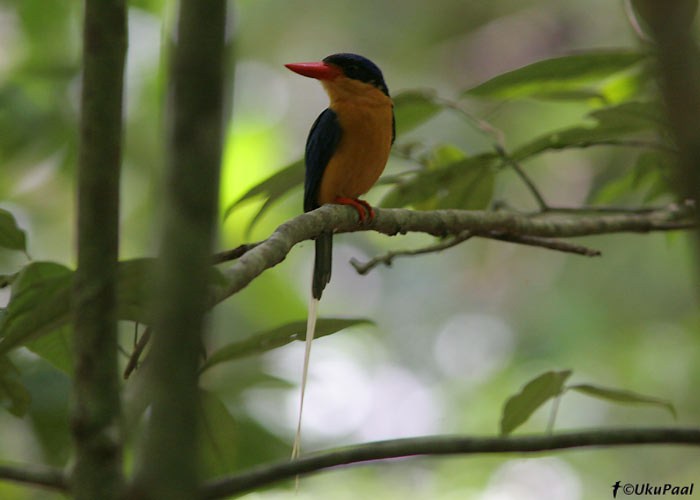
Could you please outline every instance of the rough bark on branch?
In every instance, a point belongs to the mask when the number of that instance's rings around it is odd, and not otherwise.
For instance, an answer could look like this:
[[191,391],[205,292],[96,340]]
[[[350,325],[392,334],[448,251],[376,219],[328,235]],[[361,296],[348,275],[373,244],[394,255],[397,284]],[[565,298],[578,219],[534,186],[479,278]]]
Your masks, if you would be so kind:
[[632,213],[592,216],[556,215],[529,216],[505,211],[476,211],[454,210],[418,211],[403,209],[377,209],[375,219],[366,225],[358,222],[356,212],[350,208],[336,205],[326,205],[318,209],[298,216],[277,227],[271,236],[243,254],[225,273],[229,282],[223,298],[238,292],[264,271],[280,263],[294,246],[303,241],[313,239],[325,230],[341,233],[372,230],[389,235],[404,234],[408,232],[421,232],[435,236],[457,235],[466,231],[473,231],[478,233],[497,232],[506,236],[531,236],[553,238],[565,238],[613,233],[661,231],[694,227],[690,214],[692,210],[687,206],[672,206],[642,214]]

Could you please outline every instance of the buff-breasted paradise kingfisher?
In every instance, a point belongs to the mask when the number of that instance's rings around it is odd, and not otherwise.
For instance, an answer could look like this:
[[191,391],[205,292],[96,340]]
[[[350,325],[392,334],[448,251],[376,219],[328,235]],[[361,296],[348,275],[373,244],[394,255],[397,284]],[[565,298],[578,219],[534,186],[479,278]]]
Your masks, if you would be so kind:
[[[368,202],[358,199],[375,184],[385,167],[395,136],[395,126],[392,101],[381,71],[375,64],[366,58],[355,54],[341,53],[328,56],[321,62],[286,64],[287,68],[299,74],[319,80],[330,98],[330,105],[315,121],[308,136],[305,152],[304,212],[308,212],[328,203],[352,205],[356,210],[362,223],[374,217],[374,211]],[[332,248],[332,232],[320,234],[315,242],[315,256],[307,328],[298,423],[292,458],[300,454],[300,430],[311,343],[314,336],[319,300],[331,276]]]

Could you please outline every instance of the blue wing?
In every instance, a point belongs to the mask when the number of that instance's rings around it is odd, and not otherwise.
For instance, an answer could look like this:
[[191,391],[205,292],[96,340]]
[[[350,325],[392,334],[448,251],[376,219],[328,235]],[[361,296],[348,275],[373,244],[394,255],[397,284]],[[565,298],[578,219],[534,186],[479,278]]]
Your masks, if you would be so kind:
[[307,212],[319,207],[317,195],[326,166],[335,152],[342,133],[342,129],[338,121],[336,113],[330,109],[326,109],[317,118],[312,127],[307,140],[305,154],[305,162],[306,168],[304,198],[304,211]]

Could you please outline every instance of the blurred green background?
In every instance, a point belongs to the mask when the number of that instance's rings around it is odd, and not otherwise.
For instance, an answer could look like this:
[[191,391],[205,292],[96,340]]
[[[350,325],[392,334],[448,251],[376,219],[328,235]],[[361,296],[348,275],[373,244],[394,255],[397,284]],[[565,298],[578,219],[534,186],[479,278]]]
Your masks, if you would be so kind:
[[[392,248],[420,247],[434,240],[421,234],[390,238],[370,232],[337,236],[332,281],[321,304],[321,316],[367,317],[377,325],[356,327],[314,342],[304,418],[304,450],[309,451],[364,441],[440,433],[497,434],[503,402],[530,379],[547,370],[573,369],[572,381],[621,388],[670,400],[679,412],[677,422],[661,408],[615,405],[567,392],[560,405],[555,430],[612,426],[697,425],[700,420],[700,323],[693,251],[685,234],[616,235],[586,238],[580,242],[603,251],[603,257],[592,259],[496,242],[471,241],[443,253],[398,261],[360,277],[349,264],[350,257],[363,261]],[[328,101],[319,84],[285,70],[283,63],[313,61],[339,51],[364,54],[381,67],[390,90],[435,89],[441,97],[455,99],[467,88],[528,63],[585,49],[640,47],[621,1],[588,0],[383,2],[367,1],[238,0],[231,3],[230,32],[235,60],[231,123],[226,136],[221,189],[221,250],[264,238],[279,224],[302,211],[301,189],[294,190],[268,211],[247,240],[245,230],[261,202],[247,204],[223,222],[223,211],[252,186],[302,156],[307,130]],[[79,82],[81,6],[66,0],[1,0],[0,5],[0,207],[11,211],[28,234],[30,258],[74,266],[74,183]],[[695,450],[671,446],[627,449],[574,451],[527,459],[521,457],[421,458],[327,472],[303,479],[298,497],[289,484],[251,494],[245,498],[590,499],[608,498],[614,481],[685,484],[700,480],[700,457]],[[125,146],[122,180],[121,257],[155,256],[162,167],[167,47],[174,19],[174,1],[129,1],[130,40],[126,79]],[[287,456],[295,430],[303,345],[294,343],[263,356],[217,366],[202,377],[210,418],[216,419],[214,447],[203,451],[220,473]],[[71,465],[67,414],[70,402],[70,378],[26,350],[13,354],[33,398],[29,413],[21,419],[0,411],[0,460]],[[295,248],[286,260],[214,310],[209,349],[305,316],[314,245],[308,242]],[[603,147],[547,153],[524,165],[550,203],[574,206],[591,202],[605,180],[623,175],[639,154],[628,148]],[[512,149],[544,132],[579,123],[594,105],[586,100],[559,102],[462,100],[468,110],[504,132],[506,146]],[[489,149],[489,138],[453,114],[442,112],[396,141],[398,146],[417,142],[425,151],[449,143],[470,155]],[[534,200],[512,172],[498,174],[493,198],[525,210],[535,210]],[[1,499],[41,499],[62,497],[0,481]],[[138,406],[138,373],[125,383],[125,411],[131,434],[139,434],[129,418]],[[24,255],[0,250],[0,274],[14,272],[27,261]],[[516,432],[544,432],[550,413],[547,405]],[[408,160],[392,157],[386,171],[391,175],[411,166]],[[625,202],[640,204],[651,187],[625,193]],[[122,344],[130,352],[134,325],[123,323]],[[378,186],[367,198],[376,204],[388,188]],[[7,302],[10,290],[0,289],[0,306]],[[655,203],[671,202],[671,196],[662,194]]]

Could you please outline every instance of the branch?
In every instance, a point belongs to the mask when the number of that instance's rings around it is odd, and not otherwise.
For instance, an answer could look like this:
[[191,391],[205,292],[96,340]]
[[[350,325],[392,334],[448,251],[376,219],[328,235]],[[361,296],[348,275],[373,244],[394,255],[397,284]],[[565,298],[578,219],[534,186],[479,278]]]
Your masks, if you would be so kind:
[[648,429],[613,429],[564,433],[543,436],[501,437],[480,438],[476,437],[446,436],[399,439],[363,444],[336,451],[320,453],[294,460],[261,466],[240,474],[206,483],[201,492],[201,498],[209,500],[239,494],[289,478],[333,467],[368,461],[419,455],[490,454],[499,453],[532,453],[583,447],[638,445],[651,444],[679,444],[700,446],[700,429],[652,428]]
[[498,233],[474,234],[477,236],[501,241],[543,248],[590,257],[596,257],[602,255],[600,251],[588,247],[550,238],[536,237],[538,236],[498,234]]
[[503,211],[476,211],[454,210],[418,211],[403,209],[376,209],[376,216],[372,222],[365,224],[358,223],[356,213],[352,208],[335,205],[325,205],[319,209],[297,216],[278,227],[269,238],[244,254],[224,272],[229,284],[219,297],[219,301],[238,292],[264,271],[280,263],[294,246],[302,241],[314,239],[323,231],[342,233],[372,230],[392,236],[400,233],[419,232],[441,237],[460,234],[466,231],[482,234],[497,233],[503,237],[523,237],[562,238],[626,232],[644,232],[695,228],[695,223],[691,218],[692,208],[674,205],[647,213],[616,214],[581,217],[554,215],[534,217]]
[[663,210],[663,207],[647,206],[629,206],[631,207],[606,205],[594,206],[588,206],[587,205],[574,207],[564,206],[548,206],[547,213],[572,214],[584,215],[587,214],[613,214],[617,213],[646,214],[661,210]]
[[369,261],[363,264],[353,258],[350,262],[351,264],[359,274],[364,275],[381,263],[388,267],[392,265],[393,261],[396,257],[413,256],[439,252],[443,250],[451,248],[464,242],[475,236],[473,232],[469,231],[465,231],[448,240],[443,241],[423,248],[405,250],[391,251],[379,256],[375,257]]
[[451,239],[418,249],[414,249],[391,251],[379,256],[375,257],[363,264],[353,258],[350,263],[360,275],[364,275],[380,264],[391,266],[395,258],[400,257],[420,255],[439,252],[456,246],[473,237],[479,237],[520,244],[539,247],[591,257],[600,256],[602,252],[587,247],[549,238],[544,238],[532,236],[519,236],[494,233],[478,233],[466,231]]
[[128,379],[132,372],[138,367],[139,363],[140,357],[144,350],[150,340],[152,331],[150,327],[147,327],[135,345],[134,349],[125,368],[123,375],[123,379]]
[[547,212],[550,208],[537,187],[516,161],[507,154],[504,148],[500,146],[496,146],[496,151],[499,155],[505,164],[509,165],[516,173],[526,185],[528,189],[536,200],[541,212]]
[[[652,0],[642,0],[635,2],[634,7],[649,27],[656,43],[657,63],[661,92],[667,113],[674,142],[679,151],[678,166],[675,170],[676,190],[684,197],[700,201],[700,170],[698,166],[700,159],[700,48],[696,41],[694,20],[698,7],[697,2],[659,2]],[[695,218],[700,224],[700,206],[695,206]],[[700,291],[700,280],[696,277],[696,290]],[[699,255],[697,249],[700,239],[696,237],[696,248],[695,255]],[[700,268],[700,261],[696,261],[696,269]]]
[[198,485],[197,421],[199,413],[198,368],[202,334],[206,326],[205,315],[209,306],[207,291],[215,226],[224,123],[223,104],[227,13],[225,0],[179,0],[177,27],[171,62],[171,125],[169,129],[165,209],[160,239],[161,255],[158,274],[151,350],[144,374],[146,395],[151,401],[150,414],[138,454],[132,488],[126,496],[131,499],[149,499],[188,500],[196,496]]
[[72,479],[76,499],[98,498],[108,500],[120,497],[123,483],[122,448],[120,432],[121,412],[117,349],[117,310],[116,291],[119,239],[119,181],[121,160],[123,79],[127,41],[126,0],[86,0],[85,5],[83,37],[83,66],[81,92],[80,138],[77,190],[77,266],[72,289],[75,363],[71,428],[76,448],[76,460]]
[[678,149],[672,146],[657,142],[629,139],[610,139],[602,140],[588,141],[582,141],[577,143],[569,144],[568,148],[579,148],[583,149],[595,146],[615,146],[656,150],[674,154],[678,154]]
[[262,242],[258,242],[254,243],[248,244],[243,244],[233,249],[219,252],[212,256],[212,262],[214,265],[229,261],[238,259],[244,254],[250,250],[258,246]]
[[36,486],[46,487],[47,488],[65,492],[69,491],[69,487],[68,480],[64,473],[58,468],[30,466],[12,466],[4,465],[0,467],[0,479]]

